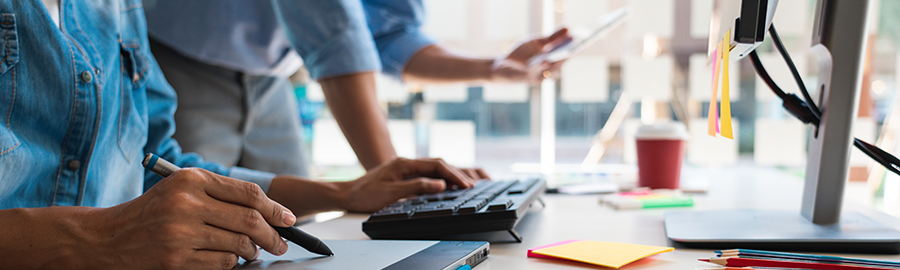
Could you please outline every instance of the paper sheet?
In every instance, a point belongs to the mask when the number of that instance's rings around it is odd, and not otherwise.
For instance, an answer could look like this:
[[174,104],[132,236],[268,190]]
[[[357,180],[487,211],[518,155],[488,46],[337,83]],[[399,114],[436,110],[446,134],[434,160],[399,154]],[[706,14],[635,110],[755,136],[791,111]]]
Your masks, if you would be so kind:
[[623,243],[592,241],[578,241],[531,251],[535,254],[549,256],[564,259],[593,264],[617,269],[625,265],[635,261],[653,255],[675,250],[670,247],[662,247]]

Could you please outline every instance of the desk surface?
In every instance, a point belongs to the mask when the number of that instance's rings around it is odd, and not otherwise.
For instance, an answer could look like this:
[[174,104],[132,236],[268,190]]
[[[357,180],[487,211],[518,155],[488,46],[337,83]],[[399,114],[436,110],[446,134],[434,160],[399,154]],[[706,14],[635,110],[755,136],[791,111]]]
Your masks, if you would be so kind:
[[[799,215],[802,179],[771,168],[740,166],[715,170],[686,170],[683,177],[702,177],[711,180],[708,194],[695,196],[695,206],[690,208],[633,210],[617,211],[598,203],[599,195],[584,195],[578,196],[550,194],[542,196],[547,205],[543,207],[536,203],[515,229],[523,236],[523,243],[507,242],[508,236],[501,232],[485,234],[491,241],[491,253],[488,259],[474,269],[599,269],[587,264],[530,258],[525,257],[527,249],[564,240],[573,239],[619,242],[663,246],[669,245],[665,234],[663,218],[665,212],[675,210],[749,209],[796,209]],[[712,250],[675,249],[675,251],[654,256],[627,266],[622,269],[702,269],[717,268],[713,265],[697,261],[697,259],[712,257]],[[361,223],[369,216],[362,214],[349,214],[327,222],[307,224],[300,227],[306,231],[323,239],[369,239],[361,230]],[[845,206],[868,214],[878,220],[900,228],[900,221],[862,207],[845,199]],[[900,255],[849,255],[856,257],[900,261]]]

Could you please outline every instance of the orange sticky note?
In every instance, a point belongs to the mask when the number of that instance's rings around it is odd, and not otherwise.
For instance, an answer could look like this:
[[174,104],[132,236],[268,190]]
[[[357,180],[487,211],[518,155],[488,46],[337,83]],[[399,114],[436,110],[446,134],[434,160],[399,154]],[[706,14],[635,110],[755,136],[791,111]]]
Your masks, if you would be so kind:
[[719,68],[718,64],[721,58],[721,51],[718,49],[716,49],[713,56],[714,58],[712,62],[713,75],[712,80],[712,91],[708,113],[708,135],[715,137],[718,132],[718,120],[717,97],[718,88]]
[[730,106],[729,83],[729,66],[730,44],[730,29],[725,35],[722,45],[722,79],[721,122],[722,127],[721,134],[725,138],[733,139],[732,123]]
[[616,269],[635,261],[650,256],[675,250],[670,247],[662,247],[623,243],[592,241],[577,241],[535,250],[531,253],[557,258],[587,263]]

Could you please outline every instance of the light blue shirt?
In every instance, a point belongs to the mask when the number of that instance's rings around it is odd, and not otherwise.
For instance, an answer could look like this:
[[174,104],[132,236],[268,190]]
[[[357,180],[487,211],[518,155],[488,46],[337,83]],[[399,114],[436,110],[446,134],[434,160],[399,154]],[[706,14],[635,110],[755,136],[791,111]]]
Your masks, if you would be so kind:
[[59,28],[52,20],[40,0],[0,0],[0,209],[23,207],[69,206],[77,205],[105,207],[123,203],[136,197],[162,179],[140,166],[144,153],[154,153],[182,167],[200,167],[221,174],[258,183],[266,190],[274,175],[241,168],[227,168],[217,163],[207,162],[194,154],[184,154],[171,136],[174,132],[175,92],[166,82],[148,47],[145,19],[140,0],[110,1],[61,0]]
[[205,1],[187,0],[145,0],[150,34],[153,38],[183,54],[196,60],[252,74],[272,74],[291,59],[293,52],[299,53],[314,79],[370,71],[382,71],[390,76],[400,77],[406,64],[413,55],[424,47],[434,43],[433,39],[422,33],[421,26],[425,18],[423,3],[419,0],[273,0],[269,1],[227,0]]

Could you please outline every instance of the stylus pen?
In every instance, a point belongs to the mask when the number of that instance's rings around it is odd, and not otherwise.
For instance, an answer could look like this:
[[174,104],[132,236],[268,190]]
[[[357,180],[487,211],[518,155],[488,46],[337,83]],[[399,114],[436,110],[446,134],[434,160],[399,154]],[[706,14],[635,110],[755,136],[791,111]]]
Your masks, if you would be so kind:
[[[311,235],[306,233],[295,227],[282,227],[272,226],[280,236],[300,246],[311,252],[323,255],[331,256],[334,253],[321,240]],[[161,158],[154,154],[150,153],[145,156],[142,163],[144,167],[161,176],[167,177],[181,168]]]

